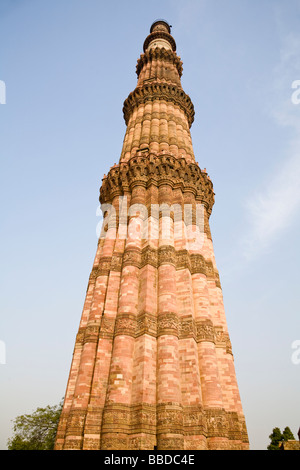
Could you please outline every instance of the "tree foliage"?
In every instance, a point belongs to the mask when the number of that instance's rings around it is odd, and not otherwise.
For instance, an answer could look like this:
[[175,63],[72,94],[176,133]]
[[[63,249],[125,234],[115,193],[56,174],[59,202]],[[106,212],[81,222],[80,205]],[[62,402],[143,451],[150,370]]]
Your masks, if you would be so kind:
[[269,437],[271,441],[268,447],[266,448],[269,450],[280,450],[280,444],[282,441],[295,440],[294,436],[289,427],[286,427],[283,432],[282,434],[281,431],[277,426],[276,428],[274,428],[272,433]]
[[18,416],[13,422],[13,431],[14,433],[12,438],[8,440],[8,450],[53,450],[58,424],[62,409],[63,401],[61,401],[59,405],[52,406],[48,406],[44,408],[38,408],[31,414]]
[[292,432],[289,427],[286,427],[283,432],[282,437],[283,435],[283,440],[286,441],[291,440],[295,440],[295,438]]

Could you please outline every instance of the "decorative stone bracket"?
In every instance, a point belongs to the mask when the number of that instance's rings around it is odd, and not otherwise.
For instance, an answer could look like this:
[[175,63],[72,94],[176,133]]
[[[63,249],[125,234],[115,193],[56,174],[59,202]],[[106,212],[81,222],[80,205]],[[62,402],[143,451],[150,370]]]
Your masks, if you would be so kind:
[[208,214],[210,217],[214,203],[214,197],[213,186],[211,181],[206,173],[202,171],[196,163],[187,163],[184,158],[178,159],[170,155],[162,155],[147,154],[133,157],[127,162],[122,162],[118,165],[113,166],[108,174],[103,179],[103,183],[100,192],[100,204],[111,203],[116,196],[121,196],[125,193],[131,190],[133,186],[140,185],[146,188],[153,184],[157,186],[163,184],[167,184],[171,185],[173,189],[181,188],[183,192],[188,191],[192,191],[197,201],[204,204]]

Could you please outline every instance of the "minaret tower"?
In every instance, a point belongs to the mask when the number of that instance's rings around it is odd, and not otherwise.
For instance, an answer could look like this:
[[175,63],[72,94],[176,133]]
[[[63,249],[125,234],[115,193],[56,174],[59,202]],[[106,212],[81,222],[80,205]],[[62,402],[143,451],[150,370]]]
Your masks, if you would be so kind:
[[231,346],[225,317],[220,279],[216,265],[209,223],[214,201],[213,185],[205,170],[201,170],[195,160],[190,131],[194,118],[194,106],[181,85],[182,63],[176,52],[176,44],[167,21],[159,20],[152,25],[144,44],[144,51],[137,63],[137,86],[124,102],[123,112],[127,127],[119,161],[102,180],[100,199],[104,221],[90,278],[74,350],[72,364],[56,441],[56,449],[111,450],[165,450],[248,449],[248,437],[237,383]]

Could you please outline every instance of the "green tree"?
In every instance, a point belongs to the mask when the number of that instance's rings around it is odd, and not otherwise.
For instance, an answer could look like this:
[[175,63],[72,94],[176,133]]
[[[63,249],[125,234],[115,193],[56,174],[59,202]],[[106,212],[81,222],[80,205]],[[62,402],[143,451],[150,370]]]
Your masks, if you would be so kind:
[[13,422],[13,431],[14,433],[12,438],[8,440],[8,450],[53,450],[59,420],[61,413],[63,403],[63,399],[60,404],[55,406],[48,406],[44,408],[38,408],[31,414],[18,416]]
[[293,440],[295,440],[295,438],[292,432],[289,427],[286,427],[283,432],[282,434],[284,441]]
[[274,428],[272,433],[269,437],[271,441],[268,447],[266,448],[269,450],[280,450],[280,444],[282,441],[295,440],[294,436],[292,432],[288,426],[284,430],[282,434],[281,431],[277,426],[276,428]]
[[281,442],[283,438],[283,436],[279,428],[277,427],[275,428],[274,428],[272,433],[269,437],[271,441],[268,447],[266,448],[269,450],[279,450],[279,445]]

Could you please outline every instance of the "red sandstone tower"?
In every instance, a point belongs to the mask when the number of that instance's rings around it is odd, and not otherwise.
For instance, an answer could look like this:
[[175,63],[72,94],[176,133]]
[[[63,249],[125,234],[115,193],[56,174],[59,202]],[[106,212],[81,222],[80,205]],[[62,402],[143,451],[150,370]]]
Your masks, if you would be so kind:
[[75,347],[55,449],[153,450],[155,446],[159,450],[248,449],[248,437],[235,372],[232,352],[224,311],[222,295],[209,226],[209,219],[214,202],[213,186],[205,171],[201,170],[195,161],[190,132],[194,116],[193,104],[181,87],[182,63],[176,52],[176,45],[167,22],[160,20],[154,23],[144,44],[144,52],[138,60],[136,71],[138,78],[137,87],[126,99],[123,110],[127,127],[120,159],[104,178],[100,192],[100,200],[105,218],[89,283]]

